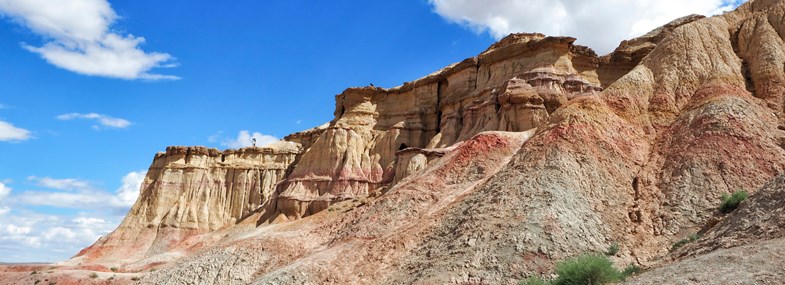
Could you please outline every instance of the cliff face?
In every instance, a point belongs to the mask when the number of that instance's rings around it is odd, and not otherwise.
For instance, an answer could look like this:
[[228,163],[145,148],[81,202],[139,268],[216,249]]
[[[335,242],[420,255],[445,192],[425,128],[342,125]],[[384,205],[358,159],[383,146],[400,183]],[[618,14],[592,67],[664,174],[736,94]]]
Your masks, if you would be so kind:
[[279,142],[270,147],[220,151],[203,147],[168,147],[165,152],[156,154],[143,182],[139,198],[117,230],[81,252],[80,256],[110,258],[125,260],[136,260],[192,246],[188,240],[200,234],[208,233],[233,224],[251,213],[270,203],[277,183],[282,180],[290,166],[301,151],[301,145],[290,142]]
[[[397,88],[351,88],[336,97],[335,118],[328,124],[286,137],[286,141],[269,148],[221,152],[199,148],[173,148],[156,157],[138,201],[120,228],[85,251],[74,262],[119,264],[134,269],[162,260],[172,265],[142,280],[149,283],[235,283],[281,284],[326,283],[357,284],[380,283],[396,284],[465,282],[507,284],[533,274],[548,274],[556,261],[588,251],[601,252],[613,243],[622,246],[614,261],[621,265],[667,263],[671,243],[703,228],[721,243],[701,242],[696,254],[740,244],[731,233],[737,224],[730,220],[712,231],[711,224],[720,195],[742,189],[753,192],[785,169],[785,42],[785,0],[754,0],[732,12],[709,18],[689,15],[636,39],[625,41],[612,53],[601,58],[588,48],[574,45],[574,38],[526,34],[512,34],[478,55]],[[780,233],[760,236],[760,240],[781,238]],[[217,261],[235,264],[230,268],[213,266]],[[745,235],[742,242],[749,244],[758,241]],[[754,204],[768,206],[759,198]]]
[[519,132],[532,129],[548,120],[550,114],[567,101],[576,97],[593,95],[601,89],[596,71],[598,64],[597,56],[589,49],[573,45],[575,38],[559,37],[546,37],[540,34],[518,34],[507,38],[476,57],[465,60],[421,79],[390,89],[366,87],[348,89],[336,97],[335,118],[306,151],[282,185],[277,210],[291,218],[299,218],[322,211],[333,202],[367,196],[374,192],[381,193],[393,181],[404,177],[395,177],[396,151],[407,148],[440,148],[464,141],[481,132],[494,130]]

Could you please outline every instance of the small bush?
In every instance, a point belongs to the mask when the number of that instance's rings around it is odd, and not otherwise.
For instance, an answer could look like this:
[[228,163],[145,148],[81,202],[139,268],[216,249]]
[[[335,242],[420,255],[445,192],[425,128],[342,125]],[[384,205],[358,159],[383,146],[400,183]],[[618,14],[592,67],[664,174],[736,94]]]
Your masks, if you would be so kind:
[[39,273],[37,271],[33,271],[33,273],[32,271],[30,275],[35,275]]
[[629,264],[621,273],[622,279],[626,279],[626,278],[639,273],[642,271],[640,267],[634,264]]
[[620,248],[619,244],[615,243],[614,243],[606,250],[605,255],[610,256],[614,256],[618,253]]
[[89,277],[94,279],[98,277],[98,275],[94,272],[90,274]]
[[719,208],[720,212],[726,214],[731,212],[735,210],[740,204],[742,202],[747,199],[748,195],[747,191],[738,191],[729,196],[724,193],[721,197],[722,201]]
[[594,254],[585,254],[580,256],[561,262],[556,265],[556,271],[558,278],[551,283],[554,285],[591,284],[596,285],[606,284],[621,280],[621,274],[613,265],[610,259],[605,256]]
[[679,242],[674,243],[670,250],[670,251],[674,251],[679,248],[689,243],[696,241],[700,238],[700,235],[696,234],[692,234],[686,238],[678,241]]
[[40,283],[41,280],[36,280],[34,283],[34,285]]
[[141,279],[138,277],[132,277],[131,280],[134,281],[138,281]]
[[52,285],[56,285],[56,282],[55,281],[51,281],[47,284]]
[[545,281],[542,279],[538,277],[530,277],[526,279],[521,281],[519,284],[520,285],[549,285],[550,283]]
[[116,267],[112,267],[109,269],[113,272],[117,272],[118,270],[118,268]]

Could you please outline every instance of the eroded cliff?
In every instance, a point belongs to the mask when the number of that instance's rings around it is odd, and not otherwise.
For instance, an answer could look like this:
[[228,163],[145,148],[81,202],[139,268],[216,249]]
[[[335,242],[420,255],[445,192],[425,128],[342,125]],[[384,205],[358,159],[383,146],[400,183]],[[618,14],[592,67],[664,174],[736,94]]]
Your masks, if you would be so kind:
[[[80,254],[73,263],[110,263],[136,270],[160,261],[166,269],[150,274],[142,283],[323,284],[415,284],[456,283],[511,284],[526,276],[550,274],[556,261],[581,253],[602,251],[614,243],[622,248],[613,259],[617,264],[668,265],[672,243],[703,228],[718,242],[702,241],[691,252],[698,254],[781,237],[780,232],[735,238],[733,218],[711,230],[711,221],[721,194],[743,189],[752,193],[785,170],[784,130],[785,94],[785,0],[754,0],[715,18],[689,15],[641,37],[624,42],[613,53],[600,57],[588,48],[574,45],[575,38],[525,34],[512,34],[480,54],[399,87],[387,89],[373,87],[351,88],[336,96],[335,119],[323,126],[287,136],[286,141],[270,148],[220,152],[201,148],[173,148],[155,159],[135,207],[117,230]],[[741,217],[764,217],[742,208]],[[764,190],[760,197],[772,196],[775,190]],[[765,205],[758,197],[751,204]],[[772,258],[785,262],[780,254]]]

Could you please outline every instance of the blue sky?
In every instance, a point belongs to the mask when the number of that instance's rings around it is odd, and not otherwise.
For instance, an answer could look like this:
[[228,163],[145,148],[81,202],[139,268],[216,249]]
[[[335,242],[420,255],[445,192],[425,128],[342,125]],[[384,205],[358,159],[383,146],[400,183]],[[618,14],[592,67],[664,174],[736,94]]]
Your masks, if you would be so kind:
[[[248,144],[252,135],[264,142],[331,121],[335,95],[348,87],[369,85],[391,87],[419,78],[449,64],[480,53],[502,35],[515,31],[537,31],[553,34],[568,34],[602,41],[585,41],[606,53],[621,40],[691,12],[716,13],[729,7],[724,1],[665,1],[656,8],[644,3],[628,7],[629,26],[615,29],[611,38],[601,36],[610,32],[590,28],[616,26],[601,17],[578,17],[598,9],[596,14],[609,9],[583,7],[576,1],[497,0],[325,1],[282,0],[262,1],[214,1],[0,0],[0,141],[0,262],[56,261],[66,259],[115,227],[136,198],[139,183],[154,154],[170,145],[202,145],[224,149]],[[540,24],[566,13],[580,19],[547,26]],[[682,9],[658,9],[668,5]]]

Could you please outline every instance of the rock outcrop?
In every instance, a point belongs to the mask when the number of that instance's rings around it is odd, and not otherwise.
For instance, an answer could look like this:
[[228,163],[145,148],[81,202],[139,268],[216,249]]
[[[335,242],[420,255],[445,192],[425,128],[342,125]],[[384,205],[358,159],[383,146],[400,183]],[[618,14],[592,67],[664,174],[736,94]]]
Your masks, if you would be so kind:
[[118,261],[143,259],[148,257],[194,246],[197,242],[186,242],[191,238],[233,225],[239,220],[269,203],[278,182],[282,180],[301,149],[300,144],[289,142],[279,142],[267,147],[223,151],[202,147],[168,147],[165,152],[156,154],[143,182],[139,198],[117,230],[80,253],[85,259],[100,258]]
[[598,64],[596,55],[588,48],[573,45],[575,38],[561,37],[546,37],[540,34],[517,34],[504,39],[476,57],[470,58],[418,80],[390,89],[369,87],[348,89],[336,97],[335,118],[306,151],[282,185],[277,210],[290,218],[301,218],[321,211],[334,202],[367,196],[374,192],[381,192],[394,181],[404,177],[395,177],[396,151],[407,148],[441,148],[466,140],[483,131],[524,131],[532,129],[546,121],[551,113],[571,99],[595,94],[601,89],[596,72]]
[[[156,157],[138,201],[120,228],[81,253],[72,263],[112,263],[131,269],[155,263],[166,267],[141,280],[147,284],[324,284],[419,284],[450,283],[513,284],[526,276],[551,274],[555,262],[579,253],[604,251],[611,244],[621,245],[614,261],[620,265],[660,266],[666,273],[672,243],[704,227],[714,216],[720,195],[743,189],[753,192],[785,170],[785,44],[785,0],[753,0],[730,12],[714,17],[688,16],[638,38],[624,42],[613,53],[600,57],[586,47],[574,45],[575,38],[525,34],[510,35],[478,55],[396,88],[349,88],[336,97],[335,118],[328,124],[286,137],[286,141],[270,148],[220,152],[201,148],[176,148]],[[737,255],[735,239],[750,247],[760,239],[771,240],[761,248],[771,248],[781,237],[777,208],[764,200],[779,195],[771,186],[760,191],[736,213],[708,231],[704,240],[684,249],[711,264],[723,264],[711,251],[718,249]],[[754,256],[758,261],[781,253],[775,251]],[[652,284],[656,278],[635,280],[636,284]],[[757,234],[741,235],[732,232],[744,229]],[[773,213],[758,211],[769,206]]]

